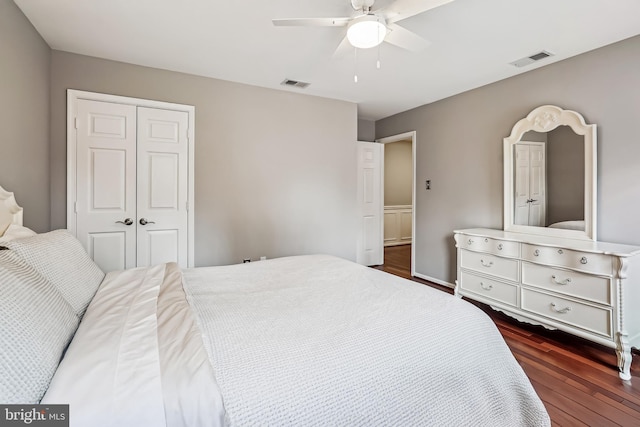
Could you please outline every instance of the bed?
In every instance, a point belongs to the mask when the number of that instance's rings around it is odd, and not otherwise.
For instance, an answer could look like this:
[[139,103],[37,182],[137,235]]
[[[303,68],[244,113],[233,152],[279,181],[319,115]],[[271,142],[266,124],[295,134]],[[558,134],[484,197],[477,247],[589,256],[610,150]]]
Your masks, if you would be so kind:
[[63,229],[37,234],[23,227],[14,201],[6,202],[8,193],[2,190],[0,231],[0,340],[0,403],[45,404],[69,404],[71,426],[355,426],[412,425],[545,426],[551,424],[545,408],[491,320],[472,304],[431,288],[329,255],[302,255],[243,264],[181,270],[173,263],[102,274],[73,236]]
[[554,228],[572,230],[585,231],[585,220],[570,220],[568,221],[562,221],[551,224],[547,227]]

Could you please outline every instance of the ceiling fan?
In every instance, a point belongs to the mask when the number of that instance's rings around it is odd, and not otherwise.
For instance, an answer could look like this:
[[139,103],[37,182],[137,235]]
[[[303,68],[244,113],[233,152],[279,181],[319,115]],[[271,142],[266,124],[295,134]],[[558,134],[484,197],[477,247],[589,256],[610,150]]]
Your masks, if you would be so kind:
[[454,0],[397,0],[386,7],[373,10],[374,0],[349,0],[355,12],[352,17],[326,18],[312,18],[272,19],[274,26],[314,26],[347,27],[346,35],[336,50],[337,54],[351,46],[363,49],[374,47],[384,42],[412,51],[419,51],[427,47],[431,43],[416,34],[396,24],[397,22],[419,14],[447,3]]

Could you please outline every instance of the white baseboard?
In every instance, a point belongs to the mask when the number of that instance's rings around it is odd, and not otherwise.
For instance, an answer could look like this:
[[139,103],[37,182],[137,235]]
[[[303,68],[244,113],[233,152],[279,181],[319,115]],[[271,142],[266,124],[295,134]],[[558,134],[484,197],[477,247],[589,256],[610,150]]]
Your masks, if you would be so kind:
[[447,287],[454,289],[455,285],[451,283],[438,279],[425,275],[416,272],[415,271],[414,276],[428,281],[433,283]]

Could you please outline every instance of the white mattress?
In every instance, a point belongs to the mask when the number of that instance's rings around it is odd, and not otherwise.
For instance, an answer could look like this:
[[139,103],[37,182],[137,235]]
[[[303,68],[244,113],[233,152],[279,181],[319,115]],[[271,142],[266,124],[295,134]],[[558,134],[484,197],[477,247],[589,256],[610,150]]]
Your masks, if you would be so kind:
[[425,286],[330,256],[301,256],[230,266],[184,270],[184,284],[175,263],[109,274],[94,297],[42,403],[69,403],[71,426],[236,426],[259,425],[289,426],[456,425],[527,426],[549,425],[548,414],[491,320],[471,304]]

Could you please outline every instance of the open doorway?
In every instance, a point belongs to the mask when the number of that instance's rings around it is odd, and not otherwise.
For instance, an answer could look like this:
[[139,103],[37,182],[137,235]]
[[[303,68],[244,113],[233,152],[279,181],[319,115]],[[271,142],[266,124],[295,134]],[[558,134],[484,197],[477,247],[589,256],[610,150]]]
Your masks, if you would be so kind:
[[410,266],[411,276],[415,275],[415,185],[416,132],[413,131],[376,140],[376,142],[384,144],[383,169],[383,180],[381,200],[383,211],[383,230],[384,252],[400,257],[405,257],[410,248]]

